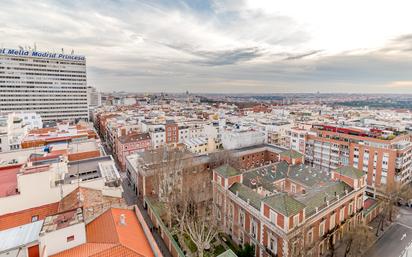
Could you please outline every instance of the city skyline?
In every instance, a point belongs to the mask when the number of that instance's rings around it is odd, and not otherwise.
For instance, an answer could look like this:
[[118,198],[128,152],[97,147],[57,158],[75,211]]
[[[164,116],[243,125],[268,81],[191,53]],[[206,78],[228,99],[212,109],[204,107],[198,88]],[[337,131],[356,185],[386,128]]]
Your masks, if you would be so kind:
[[341,92],[360,93],[408,93],[412,87],[412,32],[408,25],[412,23],[412,18],[408,13],[412,4],[407,2],[385,3],[347,1],[337,5],[322,0],[309,3],[270,1],[106,1],[102,4],[96,1],[72,1],[68,2],[46,1],[27,2],[23,1],[4,1],[0,10],[0,22],[8,25],[0,28],[1,38],[0,47],[18,49],[19,45],[37,45],[38,50],[60,52],[62,47],[69,54],[73,48],[75,54],[85,55],[87,59],[88,84],[102,91],[120,90],[130,92],[168,92],[229,93]]

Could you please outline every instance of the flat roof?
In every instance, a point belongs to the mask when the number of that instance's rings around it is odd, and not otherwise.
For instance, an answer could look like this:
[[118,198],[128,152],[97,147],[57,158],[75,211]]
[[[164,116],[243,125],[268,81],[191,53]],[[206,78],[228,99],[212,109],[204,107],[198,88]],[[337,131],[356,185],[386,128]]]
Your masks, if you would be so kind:
[[83,213],[81,207],[76,209],[63,212],[50,216],[46,217],[46,218],[43,225],[41,229],[41,234],[52,232],[60,229],[68,227],[73,225],[78,224],[83,222]]
[[19,248],[32,243],[38,241],[40,232],[43,225],[43,221],[38,221],[31,223],[1,231],[0,232],[0,254],[11,250]]
[[85,152],[94,151],[99,149],[98,146],[97,141],[94,139],[90,140],[88,140],[76,143],[70,143],[68,149],[70,154],[75,153]]

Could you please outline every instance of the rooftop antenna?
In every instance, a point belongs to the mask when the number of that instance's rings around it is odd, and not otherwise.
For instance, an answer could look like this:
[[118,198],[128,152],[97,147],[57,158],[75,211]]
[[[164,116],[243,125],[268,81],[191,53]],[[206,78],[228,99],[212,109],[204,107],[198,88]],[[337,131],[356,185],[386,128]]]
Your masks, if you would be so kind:
[[37,51],[37,46],[35,42],[34,43],[34,51]]
[[72,56],[74,54],[74,50],[72,48],[71,53]]
[[18,46],[20,50],[24,50],[24,48],[20,45]]

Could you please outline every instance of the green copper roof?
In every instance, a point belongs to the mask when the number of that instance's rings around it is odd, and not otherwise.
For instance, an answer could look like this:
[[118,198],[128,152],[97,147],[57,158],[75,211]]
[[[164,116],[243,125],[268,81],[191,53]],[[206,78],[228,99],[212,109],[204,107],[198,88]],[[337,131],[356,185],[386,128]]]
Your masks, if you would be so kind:
[[225,164],[215,169],[215,171],[221,175],[226,178],[229,177],[235,176],[241,174],[241,172],[235,168],[228,164]]
[[263,201],[264,202],[270,206],[271,208],[288,217],[294,216],[295,215],[305,208],[305,205],[285,193],[282,193],[264,198]]
[[346,167],[341,167],[336,170],[336,172],[348,177],[356,179],[360,178],[364,175],[362,171],[358,169],[351,166],[344,166]]
[[281,156],[290,157],[295,159],[296,158],[300,158],[304,156],[300,153],[294,150],[290,149],[291,150],[284,151],[280,153]]
[[227,250],[216,257],[237,257],[237,255],[230,249]]
[[312,214],[316,212],[316,207],[321,209],[327,205],[326,201],[333,202],[337,200],[337,196],[342,197],[345,193],[345,189],[350,193],[353,189],[347,185],[343,182],[333,182],[328,184],[320,186],[318,188],[311,191],[306,195],[298,197],[298,200],[306,204],[306,216],[308,217],[312,215]]
[[258,193],[254,191],[250,188],[242,184],[238,183],[234,183],[229,189],[232,193],[237,194],[239,198],[246,202],[249,200],[249,204],[255,208],[255,209],[260,210],[261,202],[263,198],[264,197],[258,194]]

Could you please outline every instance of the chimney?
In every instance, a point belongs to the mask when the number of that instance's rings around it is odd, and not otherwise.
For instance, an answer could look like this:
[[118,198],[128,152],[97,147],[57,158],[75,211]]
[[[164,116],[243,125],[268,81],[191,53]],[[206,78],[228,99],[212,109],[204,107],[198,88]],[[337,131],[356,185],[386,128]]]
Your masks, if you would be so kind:
[[126,226],[126,219],[125,214],[120,214],[120,225]]

